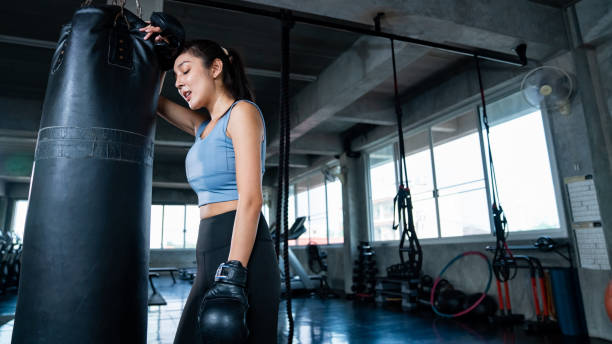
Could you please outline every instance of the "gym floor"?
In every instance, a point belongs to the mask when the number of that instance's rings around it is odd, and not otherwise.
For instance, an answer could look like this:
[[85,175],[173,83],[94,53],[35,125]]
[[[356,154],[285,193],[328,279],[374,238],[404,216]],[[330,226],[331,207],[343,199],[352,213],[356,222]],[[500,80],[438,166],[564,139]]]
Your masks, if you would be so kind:
[[[579,339],[559,336],[528,335],[521,329],[503,329],[483,323],[465,322],[435,318],[428,312],[412,315],[402,312],[400,308],[390,307],[379,308],[372,304],[365,304],[342,299],[321,299],[317,297],[298,297],[292,302],[295,319],[295,334],[293,344],[344,343],[372,344],[377,343],[391,344],[396,343],[506,343],[510,344],[519,343],[589,343],[588,339]],[[148,327],[148,344],[172,344],[184,303],[192,286],[189,282],[178,280],[174,285],[170,276],[163,276],[155,281],[159,291],[168,303],[166,306],[149,306]],[[0,297],[0,320],[13,318],[17,296],[15,291]],[[286,342],[287,331],[285,314],[286,304],[281,302],[279,315],[279,342]],[[10,344],[13,324],[12,319],[0,326],[0,344]],[[590,344],[609,343],[608,341],[591,339]]]

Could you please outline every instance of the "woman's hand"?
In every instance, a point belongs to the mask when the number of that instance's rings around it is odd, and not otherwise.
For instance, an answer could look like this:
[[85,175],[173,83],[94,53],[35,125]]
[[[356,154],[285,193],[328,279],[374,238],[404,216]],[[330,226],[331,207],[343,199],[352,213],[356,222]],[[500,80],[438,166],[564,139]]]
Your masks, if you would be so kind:
[[139,31],[147,33],[144,38],[145,41],[153,35],[155,35],[154,41],[156,42],[160,42],[162,40],[166,42],[167,43],[169,43],[168,39],[160,35],[162,31],[161,27],[154,26],[150,24],[150,21],[145,22],[149,24],[149,25],[145,27],[139,29]]

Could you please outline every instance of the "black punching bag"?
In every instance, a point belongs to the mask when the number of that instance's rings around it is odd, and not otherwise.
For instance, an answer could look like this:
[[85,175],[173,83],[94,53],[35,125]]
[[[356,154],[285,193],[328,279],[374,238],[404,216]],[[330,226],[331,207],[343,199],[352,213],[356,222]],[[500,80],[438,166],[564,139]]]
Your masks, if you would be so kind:
[[80,343],[145,343],[147,331],[147,278],[149,251],[149,233],[155,112],[159,91],[160,71],[152,40],[143,41],[144,34],[138,31],[145,23],[133,14],[116,6],[84,7],[75,13],[70,24],[64,26],[52,61],[36,150],[25,229],[21,278],[12,340],[14,344],[31,343]]

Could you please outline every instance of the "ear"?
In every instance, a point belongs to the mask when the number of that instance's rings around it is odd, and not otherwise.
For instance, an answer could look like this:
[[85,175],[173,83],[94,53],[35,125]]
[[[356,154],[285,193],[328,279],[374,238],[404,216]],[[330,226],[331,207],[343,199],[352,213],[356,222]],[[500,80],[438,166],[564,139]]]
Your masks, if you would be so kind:
[[212,63],[210,67],[210,69],[213,78],[216,78],[220,76],[223,70],[223,63],[220,58],[215,58]]

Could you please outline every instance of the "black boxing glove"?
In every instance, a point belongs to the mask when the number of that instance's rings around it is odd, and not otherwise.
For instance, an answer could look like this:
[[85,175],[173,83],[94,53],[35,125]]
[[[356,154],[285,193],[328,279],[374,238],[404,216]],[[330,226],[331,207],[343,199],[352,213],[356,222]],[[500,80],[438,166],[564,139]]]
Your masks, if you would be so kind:
[[249,305],[246,291],[247,275],[247,271],[237,259],[220,264],[218,268],[215,277],[215,281],[213,285],[206,293],[202,301],[198,314],[198,323],[203,342],[209,344],[216,343],[230,344],[244,343],[249,335],[249,332],[246,321],[246,315]]
[[160,27],[161,31],[160,35],[167,39],[168,42],[161,40],[157,42],[154,41],[154,47],[162,70],[169,70],[173,68],[174,61],[180,52],[185,41],[185,32],[181,23],[174,17],[162,12],[153,12],[150,19],[151,25]]

